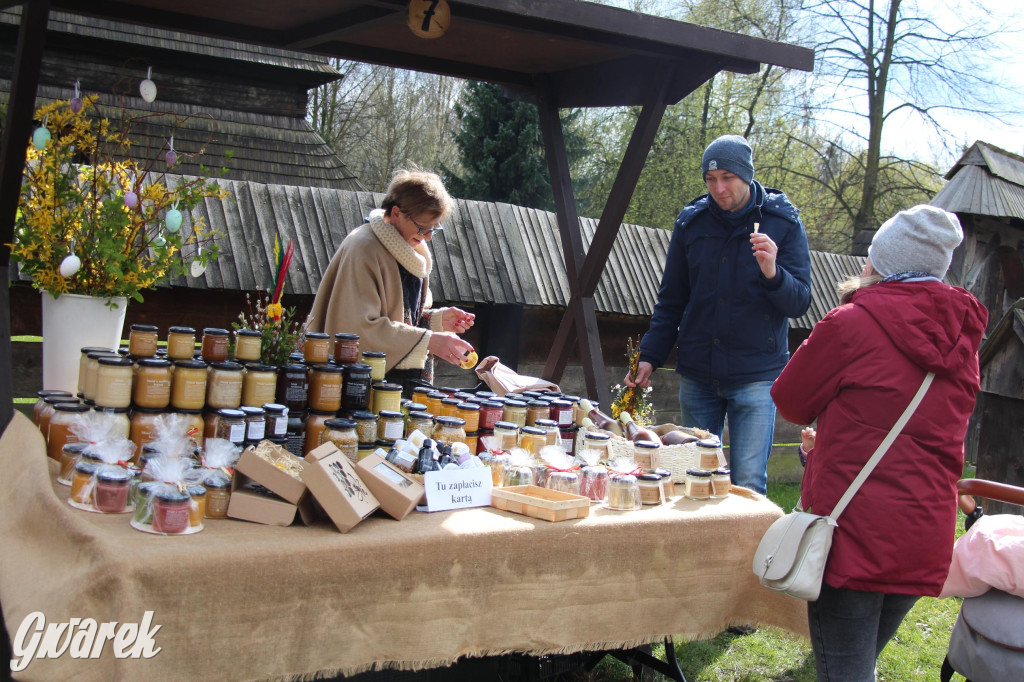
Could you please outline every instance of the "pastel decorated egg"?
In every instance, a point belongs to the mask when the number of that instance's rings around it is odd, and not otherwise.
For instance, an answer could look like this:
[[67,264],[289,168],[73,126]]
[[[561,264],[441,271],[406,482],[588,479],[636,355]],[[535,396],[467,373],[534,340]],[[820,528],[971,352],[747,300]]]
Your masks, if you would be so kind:
[[190,273],[192,277],[197,278],[201,276],[205,273],[206,267],[202,262],[198,260],[194,260],[191,264],[190,269]]
[[60,275],[65,278],[70,277],[77,273],[80,269],[81,265],[81,259],[73,253],[64,258],[59,268]]
[[138,195],[133,191],[127,191],[124,196],[124,202],[126,206],[130,209],[135,209],[138,204]]
[[165,222],[167,230],[172,233],[176,233],[180,229],[182,222],[182,212],[174,208],[168,210],[165,216]]
[[82,110],[83,106],[83,102],[81,98],[76,96],[70,100],[69,106],[72,112],[76,114]]
[[165,238],[161,235],[157,235],[152,241],[152,246],[159,248],[165,246],[166,242]]
[[155,101],[157,94],[157,88],[154,82],[149,77],[140,82],[139,88],[142,99],[150,104]]
[[34,131],[32,141],[35,148],[40,151],[44,150],[47,145],[50,141],[52,136],[49,130],[44,126],[40,126]]
[[167,152],[166,151],[165,160],[168,167],[172,167],[176,164],[178,156],[176,152],[172,149]]

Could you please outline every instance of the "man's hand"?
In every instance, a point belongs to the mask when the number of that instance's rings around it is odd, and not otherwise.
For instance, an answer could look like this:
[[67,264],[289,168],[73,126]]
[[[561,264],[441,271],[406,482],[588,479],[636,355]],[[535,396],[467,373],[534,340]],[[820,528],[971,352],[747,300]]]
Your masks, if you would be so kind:
[[653,365],[647,362],[641,361],[638,365],[638,370],[636,374],[635,380],[631,380],[628,372],[623,381],[627,386],[645,388],[651,385],[650,377],[653,372]]
[[777,246],[769,236],[763,233],[751,233],[750,240],[754,256],[757,260],[763,275],[768,279],[773,279],[777,273],[777,269],[775,263],[778,250]]

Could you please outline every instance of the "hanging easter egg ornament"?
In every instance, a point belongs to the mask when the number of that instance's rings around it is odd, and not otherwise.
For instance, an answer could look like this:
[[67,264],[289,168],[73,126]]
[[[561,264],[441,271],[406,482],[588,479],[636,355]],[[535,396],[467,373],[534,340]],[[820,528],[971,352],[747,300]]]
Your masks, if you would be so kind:
[[52,136],[46,125],[47,125],[48,115],[44,119],[42,125],[34,131],[32,139],[33,146],[40,151],[44,150],[47,145],[50,141]]
[[181,226],[182,222],[182,212],[175,208],[167,210],[165,217],[165,222],[168,233],[177,233]]
[[140,82],[139,88],[142,99],[148,103],[151,103],[155,101],[157,94],[157,89],[155,84],[152,80],[152,67],[149,67],[146,78]]
[[72,276],[80,270],[81,266],[81,260],[74,252],[74,241],[71,242],[71,252],[68,256],[64,258],[60,265],[59,270],[60,276],[67,278]]
[[200,261],[201,249],[197,249],[196,258],[190,265],[190,273],[193,278],[200,278],[205,272],[206,266]]
[[165,160],[168,167],[172,167],[176,164],[177,160],[177,154],[174,150],[173,145],[173,134],[169,141],[169,149],[165,156]]
[[124,194],[124,202],[127,207],[134,210],[138,204],[138,195],[133,191],[130,190]]
[[80,96],[80,83],[77,79],[74,86],[75,92],[75,96],[70,101],[69,105],[72,112],[77,114],[83,109],[83,102]]
[[157,248],[161,248],[165,246],[166,242],[165,238],[161,235],[157,235],[152,241],[152,245]]

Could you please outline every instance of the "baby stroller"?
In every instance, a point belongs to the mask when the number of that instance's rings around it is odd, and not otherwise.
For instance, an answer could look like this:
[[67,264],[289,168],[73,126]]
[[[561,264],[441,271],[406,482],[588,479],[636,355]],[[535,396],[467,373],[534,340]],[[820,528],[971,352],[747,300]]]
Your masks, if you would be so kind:
[[[981,596],[965,598],[952,632],[948,651],[941,668],[940,679],[944,682],[949,682],[954,672],[960,673],[970,682],[1004,682],[1010,680],[1024,680],[1024,598],[993,588]],[[958,482],[959,506],[967,516],[966,528],[970,528],[983,514],[983,508],[975,503],[973,495],[1024,506],[1024,488],[977,479],[965,479]]]

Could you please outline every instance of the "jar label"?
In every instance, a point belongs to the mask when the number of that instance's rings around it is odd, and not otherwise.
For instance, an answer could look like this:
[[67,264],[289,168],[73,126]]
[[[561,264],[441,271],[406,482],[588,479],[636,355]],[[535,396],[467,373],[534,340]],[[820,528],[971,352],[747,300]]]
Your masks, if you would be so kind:
[[241,442],[245,440],[245,423],[239,424],[231,424],[229,435],[229,440],[235,443]]
[[384,435],[384,439],[389,440],[397,440],[403,437],[404,425],[403,420],[394,420],[385,422]]
[[277,436],[284,435],[287,431],[287,418],[283,417],[272,419],[272,435]]
[[563,425],[567,426],[572,425],[572,410],[562,410],[558,412],[558,423],[561,427]]
[[291,383],[286,386],[285,396],[287,402],[305,402],[307,395],[307,388],[305,383]]
[[255,420],[247,423],[247,435],[246,440],[254,441],[263,439],[265,434],[265,423],[263,419]]

